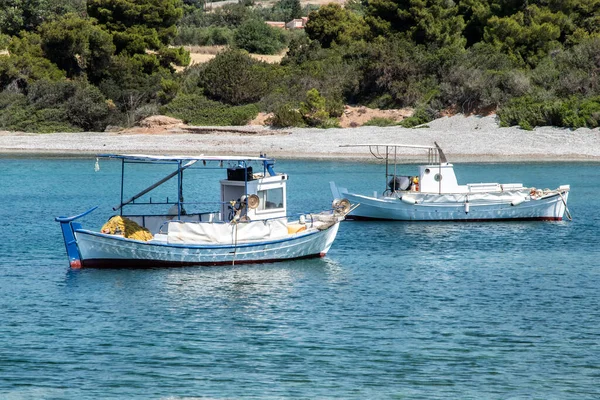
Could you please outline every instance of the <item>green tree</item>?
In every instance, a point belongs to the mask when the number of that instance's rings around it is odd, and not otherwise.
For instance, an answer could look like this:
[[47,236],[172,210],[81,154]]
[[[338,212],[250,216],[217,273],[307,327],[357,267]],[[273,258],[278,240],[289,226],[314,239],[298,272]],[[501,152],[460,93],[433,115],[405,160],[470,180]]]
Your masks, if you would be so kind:
[[266,54],[276,54],[284,48],[285,44],[285,38],[282,30],[275,28],[269,26],[262,21],[254,19],[250,19],[243,23],[234,33],[234,42],[237,47],[251,53]]
[[44,22],[52,19],[58,16],[71,12],[81,13],[85,11],[85,0],[0,0],[0,33],[5,33],[11,35],[18,35],[22,30],[29,31],[33,31]]
[[60,68],[65,71],[68,77],[72,77],[85,74],[93,81],[97,82],[108,67],[115,48],[113,44],[111,35],[94,24],[91,20],[78,17],[73,14],[68,14],[54,21],[43,24],[40,28],[40,32],[42,40],[41,44],[45,57],[52,61]]
[[320,126],[324,124],[329,117],[329,114],[326,110],[326,102],[325,98],[321,96],[317,89],[311,89],[306,94],[306,100],[301,103],[299,111],[309,126]]
[[457,44],[464,45],[466,41],[461,34],[465,26],[464,17],[459,14],[459,7],[455,2],[444,0],[369,0],[367,14],[365,18],[375,36],[379,35],[387,37],[397,33],[404,33],[418,44],[433,44],[437,46],[447,46]]
[[117,53],[126,50],[131,53],[140,53],[148,49],[158,50],[161,45],[168,45],[176,34],[176,24],[183,14],[183,4],[181,0],[89,0],[87,7],[88,14],[98,20],[99,24],[112,33],[120,33],[120,39],[117,44]]
[[247,104],[256,102],[269,91],[271,66],[265,63],[254,60],[241,50],[231,50],[219,54],[204,66],[199,83],[209,98],[233,105]]
[[310,39],[319,41],[322,47],[327,48],[331,46],[334,42],[339,45],[346,44],[365,38],[368,29],[363,19],[355,13],[342,8],[339,4],[330,3],[322,7],[317,11],[310,13],[308,21],[305,28],[306,33]]
[[535,5],[531,5],[524,10],[503,18],[494,16],[489,19],[484,34],[484,39],[502,51],[512,56],[516,60],[534,65],[552,50],[560,49],[562,47],[560,42],[561,34],[568,23],[568,17],[561,12],[553,12],[546,8],[541,8]]
[[64,78],[65,74],[57,66],[47,59],[43,57],[43,52],[41,46],[41,39],[39,35],[30,33],[24,33],[22,38],[13,38],[9,45],[10,56],[0,56],[0,90],[4,90],[8,88],[25,93],[28,91],[29,85],[38,80],[45,79],[52,81],[56,81]]

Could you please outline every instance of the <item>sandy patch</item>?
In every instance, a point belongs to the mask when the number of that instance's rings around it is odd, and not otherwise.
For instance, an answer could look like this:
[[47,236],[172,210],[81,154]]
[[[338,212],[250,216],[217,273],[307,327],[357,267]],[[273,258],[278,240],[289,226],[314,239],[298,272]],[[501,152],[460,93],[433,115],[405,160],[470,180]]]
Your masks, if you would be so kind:
[[361,106],[361,107],[346,106],[340,120],[340,126],[343,128],[363,126],[367,122],[374,118],[386,118],[395,121],[396,123],[401,121],[405,118],[409,117],[413,114],[414,110],[410,108],[387,110],[373,109]]

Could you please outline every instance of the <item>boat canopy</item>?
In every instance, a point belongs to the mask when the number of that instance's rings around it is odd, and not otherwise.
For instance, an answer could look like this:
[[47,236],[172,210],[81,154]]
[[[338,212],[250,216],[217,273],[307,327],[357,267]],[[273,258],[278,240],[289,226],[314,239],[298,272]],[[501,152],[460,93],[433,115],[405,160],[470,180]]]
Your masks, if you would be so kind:
[[434,141],[435,146],[421,145],[393,144],[378,143],[368,144],[362,144],[340,145],[340,147],[368,147],[372,155],[376,158],[381,159],[385,159],[387,163],[391,156],[392,157],[395,165],[397,162],[397,149],[400,148],[424,149],[428,151],[428,163],[448,163],[444,153],[439,145]]
[[412,148],[431,149],[435,150],[437,148],[434,146],[420,145],[416,145],[394,144],[384,144],[375,143],[371,144],[358,144],[344,145],[340,145],[340,147],[378,147],[376,146],[383,147],[393,147]]
[[275,160],[264,156],[255,157],[241,156],[210,156],[201,154],[196,156],[174,155],[165,156],[155,155],[131,154],[98,154],[97,157],[119,159],[129,161],[152,162],[163,162],[168,161],[172,162],[185,161],[213,161],[236,162],[258,162],[273,161]]

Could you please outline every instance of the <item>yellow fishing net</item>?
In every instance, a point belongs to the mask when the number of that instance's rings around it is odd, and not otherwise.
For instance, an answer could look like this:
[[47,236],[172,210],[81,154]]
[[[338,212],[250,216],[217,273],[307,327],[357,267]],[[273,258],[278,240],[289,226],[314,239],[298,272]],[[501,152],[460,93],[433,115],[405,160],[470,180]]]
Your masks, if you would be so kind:
[[153,236],[149,230],[139,225],[135,222],[125,217],[119,216],[113,216],[108,222],[104,224],[101,230],[102,233],[117,234],[123,234],[124,237],[136,240],[145,241],[151,240]]

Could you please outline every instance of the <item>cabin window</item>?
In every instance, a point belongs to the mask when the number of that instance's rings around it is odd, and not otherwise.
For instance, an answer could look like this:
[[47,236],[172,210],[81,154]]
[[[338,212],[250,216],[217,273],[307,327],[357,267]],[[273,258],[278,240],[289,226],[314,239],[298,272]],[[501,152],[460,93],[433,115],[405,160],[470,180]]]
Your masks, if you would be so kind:
[[434,179],[437,183],[438,182],[442,180],[442,175],[440,174],[435,174]]
[[257,194],[260,200],[258,210],[280,209],[284,207],[283,202],[283,188],[274,188],[276,189],[262,190],[258,191]]

